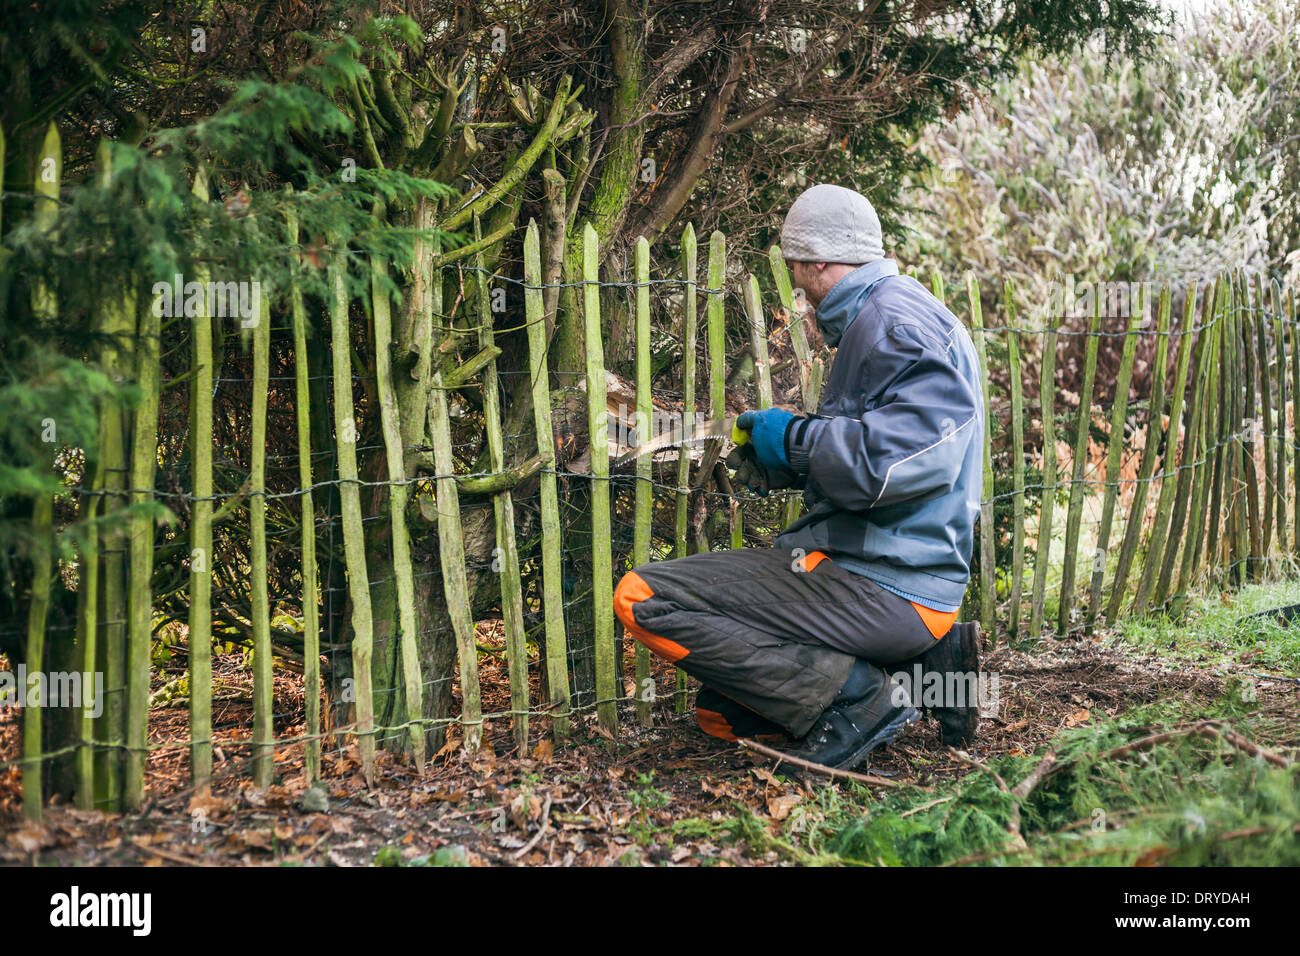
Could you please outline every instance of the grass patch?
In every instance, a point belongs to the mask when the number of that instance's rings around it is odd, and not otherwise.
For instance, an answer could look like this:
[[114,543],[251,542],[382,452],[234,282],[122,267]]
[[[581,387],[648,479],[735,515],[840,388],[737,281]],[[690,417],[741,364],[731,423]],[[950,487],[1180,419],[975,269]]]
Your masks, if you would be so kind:
[[[1300,865],[1300,798],[1296,766],[1276,767],[1240,741],[1272,736],[1268,723],[1252,718],[1252,704],[1242,699],[1242,685],[1234,683],[1221,699],[1191,713],[1183,700],[1136,708],[1113,721],[1061,731],[1044,751],[1031,757],[1000,756],[943,790],[902,789],[875,796],[857,788],[824,788],[816,801],[785,822],[783,832],[764,837],[741,825],[738,832],[766,850],[774,842],[789,847],[788,857],[804,862],[892,865],[1011,864],[1133,865],[1139,863],[1177,865]],[[1047,750],[1057,753],[1056,765],[1021,797],[1015,790],[1038,767]],[[1219,728],[1191,734],[1186,730],[1209,719]]]
[[1247,586],[1233,593],[1196,596],[1189,601],[1181,620],[1173,620],[1160,613],[1119,623],[1115,644],[1139,647],[1190,661],[1230,663],[1252,665],[1271,672],[1293,675],[1300,673],[1300,619],[1289,626],[1279,624],[1274,618],[1246,619],[1252,614],[1300,602],[1300,579]]

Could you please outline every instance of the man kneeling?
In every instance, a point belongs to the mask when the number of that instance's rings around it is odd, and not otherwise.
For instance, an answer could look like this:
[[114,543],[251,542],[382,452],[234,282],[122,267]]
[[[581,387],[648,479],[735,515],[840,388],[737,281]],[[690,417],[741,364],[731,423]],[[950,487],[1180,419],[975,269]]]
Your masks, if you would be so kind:
[[[904,685],[890,683],[889,672],[898,670],[972,674],[979,668],[976,626],[954,623],[970,574],[973,527],[981,496],[983,414],[979,363],[967,330],[945,306],[883,255],[880,221],[866,197],[842,187],[818,184],[797,197],[784,222],[781,247],[794,281],[812,307],[826,344],[838,350],[817,415],[800,416],[778,408],[743,413],[736,425],[750,434],[738,476],[755,488],[802,488],[808,511],[776,540],[776,548],[704,553],[640,567],[620,579],[614,608],[629,634],[704,683],[696,699],[700,728],[718,737],[795,738],[789,754],[835,768],[851,768],[920,717]],[[946,743],[966,743],[975,735],[976,701],[933,707]]]

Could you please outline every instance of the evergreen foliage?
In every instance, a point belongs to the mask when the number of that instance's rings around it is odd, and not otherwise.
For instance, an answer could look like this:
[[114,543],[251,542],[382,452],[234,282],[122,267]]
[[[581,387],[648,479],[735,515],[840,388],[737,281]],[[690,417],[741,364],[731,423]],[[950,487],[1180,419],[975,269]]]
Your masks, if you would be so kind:
[[[1167,865],[1294,865],[1300,861],[1300,843],[1293,828],[1300,817],[1300,783],[1296,766],[1276,767],[1218,737],[1180,732],[1200,721],[1213,719],[1260,742],[1277,729],[1252,716],[1252,707],[1242,700],[1241,685],[1234,685],[1200,712],[1188,713],[1184,702],[1170,701],[1133,709],[1116,719],[1064,730],[1049,744],[1057,762],[1022,802],[998,784],[997,774],[1011,791],[1038,766],[1045,753],[989,759],[985,770],[972,772],[950,791],[929,792],[911,788],[885,792],[875,804],[840,804],[807,831],[807,847],[847,861],[893,865],[937,865],[964,863],[1127,865],[1151,861]],[[1171,739],[1120,754],[1117,749],[1172,728]],[[1021,844],[1010,834],[1018,802]]]

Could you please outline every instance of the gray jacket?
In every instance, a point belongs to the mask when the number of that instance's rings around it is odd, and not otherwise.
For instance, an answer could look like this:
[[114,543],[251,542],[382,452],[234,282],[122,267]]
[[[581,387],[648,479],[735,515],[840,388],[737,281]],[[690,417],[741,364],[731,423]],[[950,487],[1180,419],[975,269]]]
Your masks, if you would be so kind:
[[792,422],[786,433],[786,449],[793,470],[800,475],[808,512],[777,539],[776,547],[826,552],[836,562],[911,600],[939,610],[958,611],[969,579],[974,524],[982,495],[982,443],[984,423],[980,368],[971,337],[961,322],[916,280],[898,274],[894,260],[882,259],[864,265],[837,282],[816,312],[828,345],[839,345],[818,415]]

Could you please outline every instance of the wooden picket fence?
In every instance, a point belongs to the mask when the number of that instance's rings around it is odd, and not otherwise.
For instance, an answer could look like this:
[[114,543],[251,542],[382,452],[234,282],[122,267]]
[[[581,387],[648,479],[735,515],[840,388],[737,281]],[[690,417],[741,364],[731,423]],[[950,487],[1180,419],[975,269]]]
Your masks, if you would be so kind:
[[[968,320],[983,371],[984,480],[973,603],[984,630],[998,641],[1037,637],[1044,630],[1057,495],[1068,490],[1055,627],[1061,633],[1159,609],[1178,615],[1192,588],[1206,581],[1235,585],[1270,574],[1300,548],[1300,421],[1287,420],[1300,389],[1300,357],[1294,297],[1276,283],[1228,272],[1187,291],[1180,325],[1173,329],[1170,287],[1159,294],[1154,329],[1143,327],[1144,307],[1133,309],[1123,332],[1104,332],[1101,296],[1086,331],[1057,330],[1039,313],[1023,328],[1014,287],[1001,289],[1001,323],[985,323],[980,287],[968,275],[962,296],[947,296],[940,276],[931,277],[932,291]],[[305,747],[308,776],[320,775],[322,739],[355,739],[364,775],[374,781],[376,735],[402,731],[417,767],[426,760],[422,690],[435,675],[421,674],[406,505],[414,481],[406,470],[390,361],[392,305],[379,280],[388,266],[378,255],[369,260],[376,384],[387,465],[405,720],[399,728],[376,726],[370,662],[375,639],[357,456],[348,298],[341,256],[330,264],[333,294],[328,304],[337,485],[351,612],[355,718],[347,727],[322,729],[317,527],[312,447],[304,302],[295,287],[265,296],[252,337],[251,441],[247,489],[254,674],[250,773],[257,787],[271,783],[275,750],[291,743]],[[506,468],[489,282],[479,241],[473,262],[477,355],[454,372],[434,371],[429,406],[436,476],[422,481],[436,498],[442,586],[456,643],[463,747],[480,747],[484,714],[458,497],[469,486],[492,489],[513,739],[522,749],[539,736],[529,718],[542,715],[557,741],[567,736],[576,712],[570,692],[560,481],[589,481],[596,720],[603,732],[617,734],[620,702],[640,723],[651,720],[654,695],[621,691],[622,675],[630,669],[637,688],[655,687],[649,655],[639,644],[627,669],[612,607],[615,568],[612,486],[608,396],[603,387],[586,387],[589,472],[559,469],[549,380],[539,230],[530,222],[523,240],[523,308],[537,454],[540,571],[548,702],[530,700],[528,647],[513,494],[515,472]],[[751,406],[773,403],[772,344],[791,348],[802,408],[816,410],[827,366],[807,341],[780,250],[774,246],[763,269],[775,298],[765,307],[758,275],[731,269],[722,232],[710,235],[702,286],[696,235],[687,224],[676,264],[651,280],[650,246],[642,238],[634,249],[633,306],[635,407],[641,423],[652,417],[651,288],[672,287],[681,328],[680,409],[686,417],[704,403],[710,418],[727,414],[727,302],[739,299],[753,367]],[[126,544],[100,536],[79,554],[77,645],[85,672],[103,671],[113,694],[102,716],[82,715],[75,754],[79,806],[141,807],[148,743],[155,531],[151,517],[132,517]],[[299,486],[306,730],[292,741],[274,738],[270,609],[267,590],[266,441],[272,309],[291,323]],[[133,354],[108,346],[98,360],[113,374],[134,380],[146,397],[137,407],[104,409],[100,458],[73,492],[84,520],[152,498],[158,461],[161,327],[152,309],[130,300],[106,304],[100,330],[135,337]],[[191,397],[189,640],[189,758],[193,784],[205,788],[213,777],[211,575],[214,510],[211,323],[206,315],[189,329]],[[693,480],[691,456],[679,455],[671,488],[656,484],[650,455],[635,464],[632,564],[712,546],[692,517],[693,494],[707,480],[729,499],[730,546],[744,546],[746,514],[712,447]],[[448,392],[478,380],[492,474],[457,475]],[[589,224],[582,229],[582,308],[588,386],[607,381],[598,238]],[[43,661],[52,564],[53,500],[33,502],[35,580],[27,625],[27,661]],[[1123,337],[1100,478],[1088,474],[1097,360],[1102,340]],[[1058,409],[1055,369],[1059,338],[1074,333],[1088,337],[1077,408]],[[29,818],[41,816],[42,778],[41,707],[24,711],[24,807]],[[1156,340],[1146,413],[1129,415],[1129,395],[1137,344],[1144,335]],[[1008,579],[999,588],[993,510],[1004,499],[1013,505]],[[1079,559],[1089,485],[1101,492],[1091,563]],[[1129,419],[1146,438],[1134,478],[1121,478]],[[995,403],[988,345],[1000,338],[1006,349],[1006,392]],[[442,282],[431,280],[433,342],[467,334],[443,324]],[[1057,457],[1058,412],[1075,416],[1074,445],[1065,470]],[[1033,581],[1025,580],[1029,502],[1038,505]],[[672,512],[672,541],[652,540],[655,503]],[[1027,442],[1026,385],[1039,402],[1037,449]],[[1009,460],[1011,489],[995,495],[995,461]],[[678,711],[685,709],[686,675],[676,673],[669,696]],[[773,531],[797,517],[801,501],[788,494]],[[1031,451],[1041,460],[1041,483],[1025,482]],[[52,127],[43,152],[58,157],[58,138]],[[193,190],[206,200],[207,180],[200,169]],[[707,382],[696,380],[699,352],[707,362]],[[57,197],[58,181],[38,187]],[[52,202],[37,215],[58,216]]]

